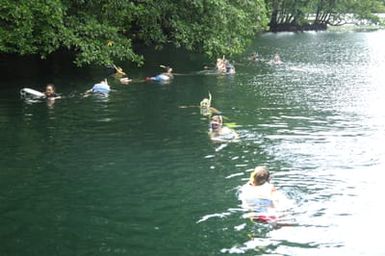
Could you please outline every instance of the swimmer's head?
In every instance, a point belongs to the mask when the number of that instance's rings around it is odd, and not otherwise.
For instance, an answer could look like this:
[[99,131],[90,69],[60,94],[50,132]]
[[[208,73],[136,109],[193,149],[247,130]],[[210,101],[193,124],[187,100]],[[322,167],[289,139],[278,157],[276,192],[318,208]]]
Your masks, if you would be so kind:
[[53,95],[55,92],[55,87],[54,85],[50,83],[51,84],[47,84],[45,90],[45,95],[48,96]]
[[217,122],[221,124],[223,124],[223,119],[221,115],[214,115],[211,119],[212,122]]
[[207,94],[209,94],[209,98],[204,98],[200,103],[200,107],[203,108],[207,108],[207,109],[211,107],[211,104],[212,96],[210,92]]
[[251,172],[249,181],[252,185],[257,186],[263,185],[265,182],[269,182],[270,178],[270,174],[267,167],[265,166],[258,166],[254,169],[255,170]]
[[213,130],[216,130],[222,127],[223,121],[222,116],[218,115],[214,115],[211,120],[210,124],[210,128]]
[[209,108],[211,104],[209,99],[205,98],[200,102],[200,107],[203,108]]

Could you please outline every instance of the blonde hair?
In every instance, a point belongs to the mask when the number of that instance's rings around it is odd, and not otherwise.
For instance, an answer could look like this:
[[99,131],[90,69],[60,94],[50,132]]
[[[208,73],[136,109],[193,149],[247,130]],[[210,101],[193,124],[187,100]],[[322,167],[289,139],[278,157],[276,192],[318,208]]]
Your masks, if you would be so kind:
[[220,115],[214,115],[211,119],[211,121],[217,122],[221,124],[222,126],[223,122],[223,117]]
[[252,185],[259,186],[264,184],[264,183],[269,181],[270,175],[270,174],[267,167],[265,166],[258,166],[254,169],[255,170],[251,172],[249,181]]

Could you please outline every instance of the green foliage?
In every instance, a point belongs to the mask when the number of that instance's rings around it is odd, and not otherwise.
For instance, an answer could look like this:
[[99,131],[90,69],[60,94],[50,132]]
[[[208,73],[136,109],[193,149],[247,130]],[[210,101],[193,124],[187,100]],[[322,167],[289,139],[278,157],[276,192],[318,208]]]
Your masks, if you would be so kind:
[[214,57],[241,53],[256,33],[266,29],[270,18],[270,24],[288,23],[301,25],[309,22],[308,18],[309,14],[316,14],[316,22],[325,23],[338,19],[340,14],[353,13],[361,18],[376,19],[372,14],[375,10],[384,10],[384,0],[220,0],[64,0],[0,0],[0,53],[13,53],[21,55],[37,54],[43,58],[55,51],[64,48],[76,53],[75,63],[79,65],[92,64],[110,64],[117,60],[127,60],[140,64],[144,61],[134,50],[133,43],[140,43],[160,48],[167,44],[171,44]]
[[42,0],[19,1],[7,0],[3,0],[0,4],[0,51],[8,53],[17,53],[22,55],[39,53],[43,58],[55,50],[60,46],[60,32],[63,28],[64,8],[59,0],[46,1]]
[[2,0],[0,4],[0,53],[14,53],[22,55],[37,54],[44,58],[51,53],[62,48],[66,48],[76,53],[75,63],[81,65],[93,63],[102,64],[110,64],[117,60],[128,60],[141,64],[144,60],[133,51],[133,42],[139,42],[159,48],[166,44],[172,43],[177,46],[205,53],[211,56],[240,53],[254,34],[266,27],[267,15],[263,0],[183,0],[179,1],[167,0],[138,0],[134,1],[122,0]]
[[[311,22],[319,24],[333,24],[340,25],[345,23],[347,18],[346,14],[352,14],[357,19],[365,19],[377,22],[379,18],[372,14],[385,11],[385,0],[266,0],[265,2],[269,9],[271,14],[270,25],[283,24],[288,23],[296,25],[301,25],[311,23]],[[315,14],[315,18],[311,16]]]

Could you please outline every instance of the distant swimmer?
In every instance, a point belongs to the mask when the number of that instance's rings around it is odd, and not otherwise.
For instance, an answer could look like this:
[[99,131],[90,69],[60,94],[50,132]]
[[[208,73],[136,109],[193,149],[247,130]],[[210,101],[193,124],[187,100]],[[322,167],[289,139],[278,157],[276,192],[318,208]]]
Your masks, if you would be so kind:
[[225,62],[226,70],[226,74],[234,74],[236,73],[235,68],[236,67],[227,60]]
[[273,58],[272,64],[279,65],[283,63],[278,53],[276,52]]
[[172,74],[173,70],[172,68],[168,66],[160,65],[160,67],[165,69],[165,72],[162,73],[158,75],[151,77],[146,77],[145,80],[147,81],[151,81],[166,82],[171,81],[174,77],[173,72]]
[[93,87],[85,92],[85,96],[87,96],[92,93],[95,94],[104,95],[102,96],[107,96],[108,94],[111,90],[109,85],[107,81],[107,79],[103,80],[98,83],[93,85]]
[[121,76],[126,76],[126,74],[121,67],[119,67],[113,64],[113,66],[115,70],[115,75],[118,76],[123,77]]
[[230,61],[226,59],[224,55],[222,58],[218,58],[216,64],[216,71],[217,73],[226,74],[235,74],[235,69],[234,65],[229,62]]
[[223,58],[217,58],[216,67],[216,71],[219,73],[226,73],[226,65],[225,61],[226,61],[225,57],[223,55]]
[[266,223],[275,222],[278,220],[278,216],[276,210],[278,202],[278,198],[277,191],[273,184],[270,183],[270,174],[268,168],[265,166],[258,166],[251,172],[250,177],[248,182],[240,188],[239,199],[241,200],[243,208],[248,211],[247,217],[250,217],[252,220]]
[[122,68],[115,65],[113,65],[114,71],[115,69],[114,77],[119,80],[120,83],[126,85],[130,83],[131,81],[132,83],[132,79],[128,78],[126,73],[124,72]]
[[238,140],[239,139],[239,135],[232,129],[228,127],[223,125],[223,117],[220,115],[214,115],[211,119],[210,124],[209,135],[211,140],[215,142],[234,142]]
[[259,56],[257,52],[253,51],[255,52],[251,52],[253,53],[249,56],[248,60],[253,62],[257,62],[259,60]]
[[221,112],[215,108],[211,106],[212,98],[212,96],[210,92],[209,93],[209,98],[204,98],[200,103],[200,113],[204,116],[211,116],[213,114],[218,114]]
[[127,77],[124,77],[119,79],[120,83],[126,85],[133,81],[133,80]]

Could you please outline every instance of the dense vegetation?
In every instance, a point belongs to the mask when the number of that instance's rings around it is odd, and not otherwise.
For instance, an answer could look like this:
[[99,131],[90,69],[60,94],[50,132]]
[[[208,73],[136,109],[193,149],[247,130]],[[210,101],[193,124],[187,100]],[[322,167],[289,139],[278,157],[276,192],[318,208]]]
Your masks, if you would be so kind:
[[242,52],[249,41],[257,32],[268,29],[269,19],[271,29],[278,24],[293,24],[301,26],[309,23],[309,14],[316,14],[314,23],[329,24],[337,21],[341,13],[353,12],[361,17],[373,18],[371,12],[384,7],[384,0],[242,0],[97,0],[1,0],[0,5],[0,53],[24,55],[36,54],[44,58],[58,49],[67,49],[76,53],[75,64],[80,65],[93,63],[100,64],[110,64],[117,60],[127,60],[140,64],[144,61],[134,50],[134,43],[153,45],[157,48],[169,44],[204,53],[212,57],[224,54],[230,55]]
[[270,28],[272,31],[289,30],[311,30],[326,29],[327,25],[331,25],[335,26],[342,25],[349,23],[354,23],[363,19],[374,22],[379,22],[379,17],[372,13],[385,13],[385,0],[271,0],[267,1],[271,15],[270,18]]

